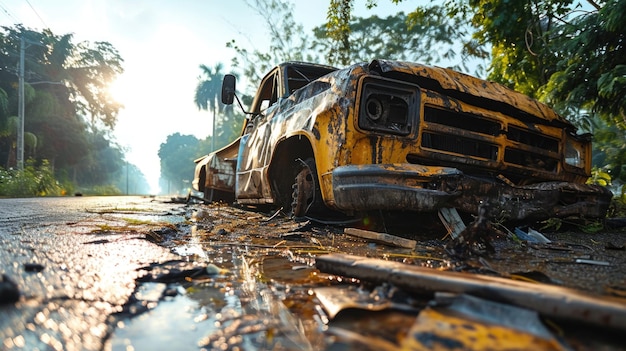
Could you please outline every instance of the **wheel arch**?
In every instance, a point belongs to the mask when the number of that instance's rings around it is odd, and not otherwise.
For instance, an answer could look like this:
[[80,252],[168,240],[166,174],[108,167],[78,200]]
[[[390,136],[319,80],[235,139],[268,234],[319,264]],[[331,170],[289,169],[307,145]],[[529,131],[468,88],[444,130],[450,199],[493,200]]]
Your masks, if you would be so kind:
[[298,171],[297,163],[309,158],[315,158],[313,147],[311,142],[306,134],[297,134],[282,140],[277,145],[268,169],[268,174],[274,198],[283,206],[290,205],[292,198],[292,190],[293,182]]

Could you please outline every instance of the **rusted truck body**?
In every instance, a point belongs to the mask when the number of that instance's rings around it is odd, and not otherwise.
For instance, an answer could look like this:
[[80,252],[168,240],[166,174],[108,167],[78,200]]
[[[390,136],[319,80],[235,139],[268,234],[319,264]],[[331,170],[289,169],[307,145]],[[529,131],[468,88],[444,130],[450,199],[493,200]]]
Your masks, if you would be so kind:
[[[436,211],[442,208],[454,208],[463,213],[476,214],[481,206],[489,208],[489,216],[507,220],[534,220],[575,215],[600,219],[606,213],[612,194],[603,187],[585,184],[591,169],[591,135],[579,135],[573,125],[544,104],[497,84],[447,69],[414,63],[380,60],[341,69],[305,63],[290,62],[279,65],[262,80],[240,138],[226,147],[198,160],[193,184],[208,200],[231,199],[249,205],[270,204],[290,209],[295,216],[322,214],[328,210],[350,215],[375,211]],[[234,82],[224,85],[225,103],[233,102]]]

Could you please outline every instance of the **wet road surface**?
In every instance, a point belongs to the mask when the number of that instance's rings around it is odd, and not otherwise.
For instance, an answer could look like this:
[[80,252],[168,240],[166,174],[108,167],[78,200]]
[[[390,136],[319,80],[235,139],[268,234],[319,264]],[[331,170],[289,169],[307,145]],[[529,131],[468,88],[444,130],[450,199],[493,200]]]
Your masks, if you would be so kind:
[[[621,247],[626,241],[621,231],[600,234],[558,233],[547,235],[554,241],[549,245],[526,244],[502,238],[495,241],[496,253],[461,261],[446,256],[441,232],[418,231],[411,236],[419,242],[413,250],[382,245],[346,235],[342,226],[293,221],[283,216],[245,210],[224,205],[176,204],[159,199],[135,197],[88,198],[0,199],[0,260],[3,276],[1,297],[14,282],[20,291],[19,302],[0,304],[0,336],[2,349],[79,350],[353,350],[429,349],[436,346],[454,350],[455,338],[423,329],[429,325],[455,325],[448,319],[428,312],[434,296],[410,294],[395,287],[322,272],[314,266],[318,256],[342,253],[382,259],[415,266],[532,281],[574,288],[596,296],[623,296],[626,285],[626,255]],[[575,324],[543,317],[540,326],[548,325],[548,335],[533,344],[545,349],[618,350],[623,347],[619,333],[604,327]],[[350,308],[333,312],[320,301],[323,294],[349,296]],[[487,330],[501,341],[512,336]],[[519,349],[523,340],[519,331],[513,335]],[[474,342],[469,349],[486,349]],[[575,262],[580,258],[593,264]]]
[[[144,234],[133,229],[124,218],[134,216],[138,217],[147,215],[147,220],[163,221],[173,217],[170,207],[151,202],[150,198],[86,197],[71,198],[0,199],[0,260],[2,272],[6,279],[17,284],[21,297],[17,304],[5,304],[1,306],[0,337],[3,341],[2,349],[55,350],[101,350],[107,337],[111,330],[108,318],[121,309],[135,288],[136,270],[151,263],[173,258],[168,250],[144,240]],[[5,281],[2,289],[8,289]]]

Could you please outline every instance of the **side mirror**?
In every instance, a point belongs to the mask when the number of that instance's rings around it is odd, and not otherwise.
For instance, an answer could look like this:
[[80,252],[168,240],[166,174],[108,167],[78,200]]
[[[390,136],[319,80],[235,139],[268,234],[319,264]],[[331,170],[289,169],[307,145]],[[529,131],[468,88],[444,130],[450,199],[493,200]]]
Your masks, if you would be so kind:
[[233,103],[235,94],[236,79],[234,75],[230,74],[226,74],[223,79],[221,95],[221,99],[222,103],[226,105],[230,105]]

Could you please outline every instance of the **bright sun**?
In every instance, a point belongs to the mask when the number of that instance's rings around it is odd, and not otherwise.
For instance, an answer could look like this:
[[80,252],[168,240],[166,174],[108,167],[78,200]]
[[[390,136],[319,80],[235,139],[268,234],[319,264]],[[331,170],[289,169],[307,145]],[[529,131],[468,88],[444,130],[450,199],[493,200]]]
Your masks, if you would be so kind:
[[129,87],[122,77],[119,77],[108,85],[108,92],[111,96],[116,102],[122,103],[127,100],[129,91],[127,87]]

